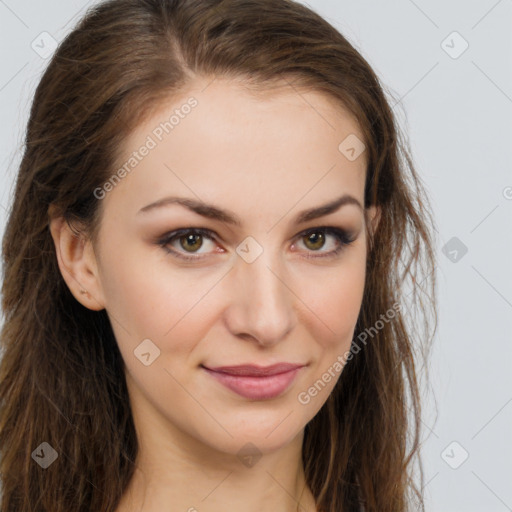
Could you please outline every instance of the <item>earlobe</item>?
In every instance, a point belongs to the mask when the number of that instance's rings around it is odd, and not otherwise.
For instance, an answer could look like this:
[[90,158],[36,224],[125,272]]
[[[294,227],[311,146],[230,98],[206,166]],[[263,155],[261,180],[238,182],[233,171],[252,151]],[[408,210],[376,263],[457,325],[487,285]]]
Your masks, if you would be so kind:
[[58,264],[61,274],[72,294],[81,304],[89,309],[97,311],[105,309],[103,294],[97,268],[96,258],[90,241],[77,234],[63,217],[55,217],[50,220],[50,230],[54,242]]

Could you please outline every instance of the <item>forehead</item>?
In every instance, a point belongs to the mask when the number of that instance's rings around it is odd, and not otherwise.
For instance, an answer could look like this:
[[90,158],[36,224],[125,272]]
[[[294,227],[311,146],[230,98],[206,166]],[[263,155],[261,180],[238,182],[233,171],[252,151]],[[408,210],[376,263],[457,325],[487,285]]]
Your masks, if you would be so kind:
[[241,208],[258,206],[271,200],[280,201],[289,207],[306,195],[313,201],[338,196],[345,191],[362,198],[366,164],[365,153],[351,162],[340,149],[340,144],[350,136],[363,141],[363,136],[356,120],[342,105],[326,94],[296,87],[286,81],[273,88],[255,89],[237,79],[197,79],[185,92],[161,103],[143,123],[136,127],[124,142],[116,168],[123,166],[129,171],[106,200],[125,197],[133,207],[140,207],[166,193],[193,196],[209,202],[226,201]]

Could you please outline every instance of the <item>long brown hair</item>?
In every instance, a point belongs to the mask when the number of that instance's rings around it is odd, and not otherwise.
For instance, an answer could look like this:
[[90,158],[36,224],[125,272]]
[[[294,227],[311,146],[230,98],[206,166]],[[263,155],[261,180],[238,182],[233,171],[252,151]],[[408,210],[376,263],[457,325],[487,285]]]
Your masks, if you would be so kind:
[[[334,27],[308,8],[290,0],[111,0],[92,7],[76,27],[59,45],[35,92],[27,128],[25,144],[3,242],[3,297],[4,325],[1,333],[0,396],[0,470],[2,481],[1,512],[67,512],[114,511],[132,476],[138,445],[125,382],[123,362],[105,310],[89,311],[74,298],[61,276],[49,227],[49,205],[79,231],[93,239],[100,222],[99,202],[93,191],[113,175],[118,150],[128,134],[168,97],[185,89],[195,75],[243,77],[262,90],[282,80],[329,95],[355,115],[365,136],[367,164],[365,206],[380,205],[383,213],[368,254],[365,292],[353,342],[355,348],[327,402],[305,428],[303,461],[307,480],[321,512],[341,511],[404,512],[414,500],[414,510],[424,509],[421,488],[414,483],[412,462],[419,458],[421,389],[416,356],[425,357],[434,331],[427,307],[436,315],[432,217],[425,188],[415,171],[408,147],[378,79],[365,59]],[[46,441],[59,456],[47,470],[35,463],[33,452]]]

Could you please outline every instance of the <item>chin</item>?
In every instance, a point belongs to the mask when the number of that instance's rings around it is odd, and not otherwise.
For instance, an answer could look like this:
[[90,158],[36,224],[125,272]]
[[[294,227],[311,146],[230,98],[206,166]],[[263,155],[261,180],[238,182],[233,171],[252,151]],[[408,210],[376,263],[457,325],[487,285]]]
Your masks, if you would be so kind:
[[245,418],[244,423],[236,422],[232,424],[223,423],[224,428],[229,432],[229,434],[221,428],[214,434],[210,431],[203,437],[203,442],[222,452],[234,455],[239,455],[245,451],[251,452],[253,448],[262,455],[272,453],[286,446],[303,434],[304,425],[293,424],[293,419],[297,419],[288,407],[282,414],[272,416],[267,422],[263,417],[254,415],[254,421],[249,420],[251,415]]

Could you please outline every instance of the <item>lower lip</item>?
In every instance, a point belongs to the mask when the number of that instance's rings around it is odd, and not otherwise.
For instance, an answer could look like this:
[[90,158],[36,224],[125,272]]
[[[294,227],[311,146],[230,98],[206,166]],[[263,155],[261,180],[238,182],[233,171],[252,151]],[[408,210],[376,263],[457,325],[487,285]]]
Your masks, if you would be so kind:
[[229,389],[242,396],[249,399],[256,400],[272,399],[277,397],[286,391],[293,381],[301,368],[299,368],[278,374],[269,376],[258,376],[260,377],[233,375],[214,371],[203,367],[209,374]]

